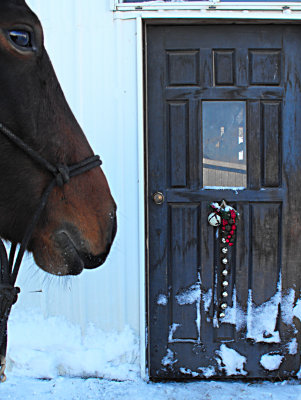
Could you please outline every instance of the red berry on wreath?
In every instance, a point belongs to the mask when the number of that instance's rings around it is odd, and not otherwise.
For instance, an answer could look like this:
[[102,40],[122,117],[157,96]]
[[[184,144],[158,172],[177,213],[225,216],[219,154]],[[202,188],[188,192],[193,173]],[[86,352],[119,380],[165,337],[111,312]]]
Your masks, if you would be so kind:
[[230,234],[233,235],[234,233],[233,229],[232,231],[231,229]]
[[226,239],[226,242],[229,243],[229,239]]
[[232,225],[232,230],[235,230],[236,229],[236,225]]
[[229,246],[233,246],[233,243],[229,243]]

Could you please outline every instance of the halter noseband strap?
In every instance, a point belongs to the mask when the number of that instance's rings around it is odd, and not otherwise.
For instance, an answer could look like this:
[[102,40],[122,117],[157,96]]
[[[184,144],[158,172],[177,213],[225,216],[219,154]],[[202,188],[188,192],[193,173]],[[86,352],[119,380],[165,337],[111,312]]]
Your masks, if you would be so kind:
[[18,293],[21,292],[19,288],[14,287],[23,257],[33,232],[41,214],[47,202],[49,196],[55,186],[63,187],[73,177],[81,174],[101,165],[102,163],[98,155],[92,156],[73,165],[59,165],[55,166],[48,161],[42,156],[28,145],[0,122],[0,132],[6,136],[9,140],[17,146],[24,152],[34,161],[52,174],[53,178],[43,192],[38,206],[30,222],[27,227],[19,249],[15,263],[14,263],[16,247],[16,243],[12,243],[9,258],[9,260],[3,243],[0,239],[0,309],[0,380],[5,381],[5,373],[4,375],[5,364],[1,364],[5,361],[7,342],[7,323],[12,305],[16,302]]
[[63,186],[66,182],[67,184],[72,176],[78,175],[102,164],[102,162],[98,156],[93,156],[86,159],[78,163],[74,164],[70,166],[62,164],[55,166],[47,160],[36,151],[17,136],[9,129],[0,122],[0,132],[6,136],[9,140],[15,144],[32,159],[38,164],[40,164],[43,168],[47,170],[56,177],[58,186]]

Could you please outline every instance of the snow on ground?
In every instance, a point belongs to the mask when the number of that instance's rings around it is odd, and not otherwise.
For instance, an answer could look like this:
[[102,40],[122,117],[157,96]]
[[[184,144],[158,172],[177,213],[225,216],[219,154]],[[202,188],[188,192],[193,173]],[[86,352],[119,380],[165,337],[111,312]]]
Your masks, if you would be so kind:
[[88,377],[100,377],[110,379],[124,380],[136,378],[139,370],[138,360],[139,354],[139,346],[138,339],[132,330],[127,327],[121,332],[105,332],[92,325],[88,326],[85,335],[82,334],[79,326],[72,324],[61,317],[53,317],[45,318],[40,314],[32,312],[20,313],[16,307],[12,312],[9,320],[8,341],[8,371],[18,376],[25,376],[46,379],[55,378],[59,376]]
[[301,400],[301,386],[295,382],[267,383],[217,382],[211,381],[201,382],[179,383],[170,382],[168,383],[147,383],[141,380],[119,382],[99,379],[93,379],[65,378],[61,377],[48,381],[38,380],[31,378],[23,378],[12,375],[8,377],[8,381],[0,386],[0,396],[1,400],[31,400],[35,398],[39,400],[86,400],[90,399],[95,400],[116,400],[120,399],[125,400]]
[[[122,332],[104,332],[91,325],[83,337],[79,327],[71,324],[62,318],[56,317],[45,318],[41,315],[33,312],[20,313],[16,307],[12,312],[9,324],[9,339],[7,381],[0,385],[0,400],[31,400],[35,398],[42,400],[103,400],[240,400],[301,400],[301,386],[298,381],[248,383],[237,381],[204,381],[147,383],[139,377],[139,345],[136,335],[128,327]],[[240,355],[230,353],[233,360],[243,369],[244,360]],[[221,347],[219,356],[224,359],[227,348]],[[173,361],[173,354],[167,353],[166,362]]]

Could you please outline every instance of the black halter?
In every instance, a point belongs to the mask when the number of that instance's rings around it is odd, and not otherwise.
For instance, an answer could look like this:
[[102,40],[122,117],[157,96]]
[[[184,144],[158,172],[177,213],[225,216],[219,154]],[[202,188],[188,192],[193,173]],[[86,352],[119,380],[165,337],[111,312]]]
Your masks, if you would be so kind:
[[12,243],[8,259],[4,243],[0,240],[0,380],[5,381],[5,361],[7,345],[7,323],[12,305],[17,301],[17,296],[20,290],[15,284],[23,257],[35,227],[46,204],[49,196],[53,189],[57,185],[61,187],[65,184],[69,182],[70,178],[74,177],[101,165],[102,163],[99,156],[93,156],[73,165],[60,165],[54,166],[38,153],[24,142],[0,122],[0,132],[27,154],[32,159],[53,175],[53,178],[43,192],[38,206],[30,222],[27,227],[14,263],[17,243]]

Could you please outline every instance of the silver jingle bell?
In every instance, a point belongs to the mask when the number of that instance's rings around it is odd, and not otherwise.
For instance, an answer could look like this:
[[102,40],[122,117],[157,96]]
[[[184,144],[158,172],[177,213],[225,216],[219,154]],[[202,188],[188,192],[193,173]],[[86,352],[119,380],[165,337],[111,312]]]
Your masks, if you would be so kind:
[[209,224],[216,227],[220,225],[221,223],[221,216],[213,212],[214,213],[209,214],[208,219]]
[[226,239],[224,238],[222,238],[222,243],[226,243]]
[[225,313],[221,312],[219,315],[220,318],[224,318],[225,317]]
[[225,248],[222,248],[222,253],[226,254],[228,251],[227,247],[223,247]]
[[223,303],[222,305],[221,303],[221,307],[224,311],[228,306],[226,303]]
[[225,288],[226,287],[230,284],[226,281],[223,281],[222,284]]
[[222,273],[223,276],[227,276],[228,275],[228,271],[227,270],[223,270]]
[[222,297],[226,298],[227,296],[228,298],[228,293],[224,291],[222,294]]
[[228,260],[229,259],[226,258],[222,259],[222,263],[225,264],[229,263],[228,262]]

